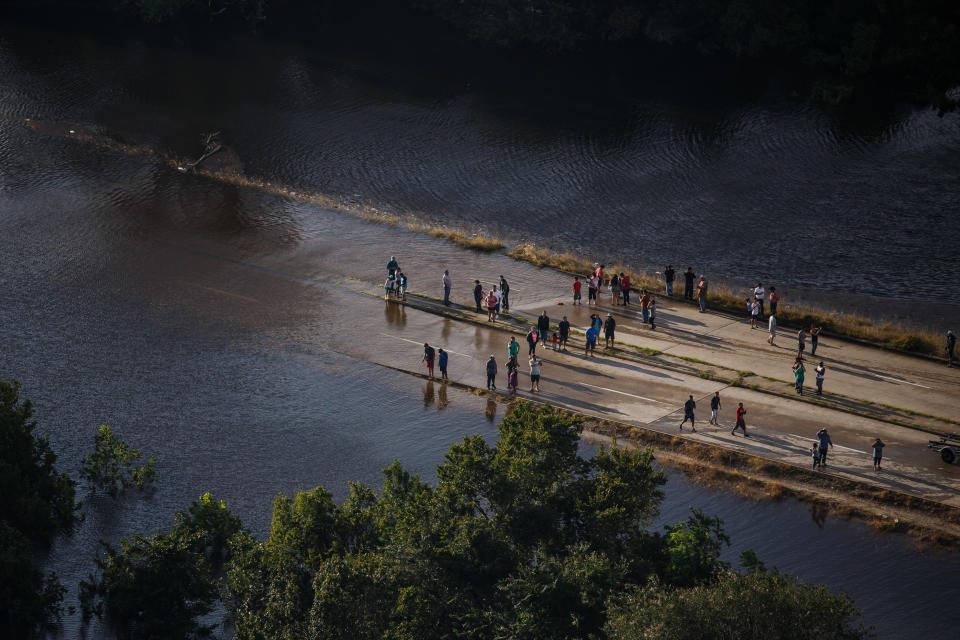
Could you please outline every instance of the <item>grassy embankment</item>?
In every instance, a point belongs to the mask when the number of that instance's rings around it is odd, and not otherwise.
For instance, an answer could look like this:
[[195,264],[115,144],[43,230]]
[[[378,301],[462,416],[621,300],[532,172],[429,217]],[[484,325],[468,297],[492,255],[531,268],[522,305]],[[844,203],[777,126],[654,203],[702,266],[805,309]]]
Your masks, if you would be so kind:
[[[833,312],[806,305],[796,304],[781,300],[778,316],[780,324],[796,327],[805,326],[821,326],[826,334],[861,340],[894,350],[932,355],[941,355],[943,338],[931,332],[912,330],[893,323],[877,323],[862,315]],[[540,267],[548,267],[571,273],[587,274],[594,270],[594,262],[569,253],[556,253],[528,244],[521,244],[506,254],[515,259],[525,261]],[[735,291],[723,284],[709,282],[708,309],[719,310],[745,316],[745,300],[750,293],[746,291]],[[611,265],[604,270],[609,274],[622,272],[630,275],[633,289],[646,288],[660,293],[663,289],[663,281],[649,274],[637,272],[623,265]],[[682,303],[686,302],[678,294],[672,300]],[[682,274],[677,273],[681,283],[676,292],[682,288]]]

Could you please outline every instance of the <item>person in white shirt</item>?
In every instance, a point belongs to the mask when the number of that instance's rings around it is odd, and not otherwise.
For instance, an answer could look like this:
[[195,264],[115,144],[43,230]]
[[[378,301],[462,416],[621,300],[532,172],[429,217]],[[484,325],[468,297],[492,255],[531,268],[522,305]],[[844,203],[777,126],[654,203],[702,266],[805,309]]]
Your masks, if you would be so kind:
[[449,306],[450,302],[449,298],[452,285],[452,281],[449,274],[449,270],[445,270],[442,278],[443,290],[444,294],[443,303],[444,305]]
[[752,301],[750,306],[751,310],[751,328],[754,329],[757,327],[757,323],[760,311],[760,306],[759,301],[755,299],[756,300]]
[[496,297],[495,317],[498,321],[501,308],[502,299],[503,295],[501,291],[500,292],[495,285],[492,294]]
[[769,317],[769,321],[768,323],[770,336],[768,339],[768,343],[773,346],[776,333],[777,321],[775,315],[771,314]]
[[764,313],[764,300],[765,290],[762,283],[758,283],[754,290],[754,297],[759,304],[759,314],[761,317]]

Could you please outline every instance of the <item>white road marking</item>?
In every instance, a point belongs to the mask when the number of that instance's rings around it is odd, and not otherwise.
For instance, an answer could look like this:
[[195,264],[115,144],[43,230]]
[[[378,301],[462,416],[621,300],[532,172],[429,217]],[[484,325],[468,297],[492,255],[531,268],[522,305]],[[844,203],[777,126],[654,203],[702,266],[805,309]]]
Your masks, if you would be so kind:
[[931,387],[915,383],[900,379],[885,376],[878,374],[874,374],[876,377],[898,383],[902,383],[927,389],[931,389]]
[[581,382],[579,384],[597,389],[608,391],[613,393],[627,396],[651,402],[663,404],[669,404],[664,402],[649,398],[620,391],[612,389]]
[[[380,335],[404,341],[413,344],[422,345],[422,343],[412,340],[407,339],[389,334],[384,333],[380,333]],[[473,359],[473,356],[468,355],[457,352],[450,349],[444,349],[449,353],[451,353],[465,357]]]

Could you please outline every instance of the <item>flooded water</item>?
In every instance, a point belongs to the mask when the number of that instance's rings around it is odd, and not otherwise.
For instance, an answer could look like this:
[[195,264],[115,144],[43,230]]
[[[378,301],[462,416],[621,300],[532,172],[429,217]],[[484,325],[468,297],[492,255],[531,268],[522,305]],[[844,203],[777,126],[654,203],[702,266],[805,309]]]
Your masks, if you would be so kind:
[[[344,276],[379,277],[383,252],[393,245],[492,279],[507,259],[478,257],[441,241],[359,221],[257,191],[179,173],[149,157],[131,157],[28,129],[16,120],[29,117],[118,133],[131,145],[188,155],[197,152],[200,133],[219,130],[240,155],[247,173],[303,189],[418,211],[431,219],[645,264],[687,264],[737,278],[745,272],[796,288],[816,285],[848,302],[851,289],[867,304],[922,297],[938,319],[957,317],[948,283],[960,276],[957,258],[959,118],[905,109],[866,120],[760,97],[733,100],[671,85],[631,96],[571,95],[509,74],[498,78],[451,62],[432,68],[265,42],[235,40],[218,49],[69,36],[8,24],[0,25],[0,116],[0,161],[0,325],[4,329],[0,374],[22,380],[65,470],[75,473],[99,423],[111,424],[128,443],[157,458],[160,486],[153,498],[87,504],[87,519],[75,536],[59,540],[47,560],[72,591],[89,570],[97,540],[165,529],[176,511],[207,490],[223,498],[255,533],[266,533],[273,495],[323,484],[342,499],[349,479],[379,484],[379,471],[395,458],[428,477],[451,443],[472,432],[492,438],[502,409],[479,399],[377,367],[362,318],[384,310],[342,285]],[[918,552],[903,536],[876,536],[864,525],[828,519],[818,524],[798,502],[760,503],[689,484],[672,474],[662,521],[683,519],[690,504],[724,517],[734,543],[729,559],[752,546],[769,565],[851,592],[884,637],[943,637],[960,622],[955,603],[960,563],[956,555]],[[66,622],[65,637],[79,636],[79,620]],[[536,269],[516,266],[535,289]],[[370,256],[369,267],[356,267],[357,256]],[[408,322],[399,314],[385,318],[393,325]]]
[[[896,318],[912,311],[891,301],[913,298],[913,316],[938,327],[958,315],[951,284],[960,278],[960,172],[960,115],[884,107],[882,113],[850,113],[783,101],[757,90],[723,89],[723,80],[679,82],[663,69],[625,93],[615,79],[602,76],[580,91],[518,65],[493,72],[461,59],[425,61],[427,54],[388,55],[383,50],[349,55],[262,40],[225,40],[219,47],[145,43],[134,38],[84,38],[6,25],[0,31],[0,114],[101,127],[129,141],[187,155],[198,155],[200,134],[216,129],[239,154],[248,174],[306,191],[354,198],[439,221],[643,266],[688,265],[715,276],[777,284],[805,299],[818,294],[838,307],[877,306]],[[251,195],[214,186],[201,203],[169,171],[153,171],[149,191],[131,192],[116,177],[111,159],[81,153],[53,174],[30,172],[31,166],[62,153],[64,144],[14,132],[16,123],[0,123],[0,160],[4,165],[3,191],[36,188],[35,180],[53,181],[61,193],[79,186],[98,192],[104,206],[134,210],[160,198],[185,209],[175,223],[189,226],[196,206],[220,208],[219,224],[249,224],[244,203]],[[29,150],[40,147],[44,158],[32,161]]]

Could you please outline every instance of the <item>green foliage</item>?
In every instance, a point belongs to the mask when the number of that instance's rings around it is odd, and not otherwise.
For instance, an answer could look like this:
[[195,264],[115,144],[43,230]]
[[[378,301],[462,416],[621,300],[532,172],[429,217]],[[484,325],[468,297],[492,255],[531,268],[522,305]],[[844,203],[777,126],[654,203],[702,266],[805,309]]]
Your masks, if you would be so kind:
[[726,568],[718,559],[724,544],[729,544],[729,538],[723,533],[722,522],[718,519],[707,516],[697,509],[691,508],[692,514],[687,521],[668,526],[664,544],[666,564],[662,573],[665,583],[681,586],[690,586],[710,579],[718,572]]
[[76,521],[75,489],[73,481],[55,468],[56,458],[46,436],[35,435],[37,423],[32,420],[33,410],[29,400],[19,400],[20,383],[14,380],[0,381],[0,600],[3,604],[3,612],[0,616],[0,627],[11,637],[29,638],[52,629],[62,614],[61,605],[64,590],[53,573],[45,575],[34,564],[32,543],[49,543],[57,532],[71,530]]
[[141,458],[142,453],[130,447],[114,435],[110,427],[101,424],[95,437],[94,451],[83,458],[80,475],[88,484],[91,490],[104,490],[112,497],[116,498],[129,487],[136,486],[139,490],[153,483],[155,476],[155,461],[152,457],[142,466],[136,466],[136,462]]
[[6,523],[0,522],[0,601],[3,605],[0,615],[0,626],[10,638],[28,638],[40,635],[55,628],[55,623],[62,615],[61,602],[65,591],[54,574],[44,575],[35,565],[29,543],[21,533]]
[[871,637],[872,633],[857,622],[860,613],[846,593],[833,596],[825,586],[810,586],[778,573],[755,572],[745,575],[724,571],[711,583],[690,588],[665,589],[654,581],[644,588],[636,589],[612,599],[605,629],[607,636],[619,640],[654,638],[661,640],[707,640],[717,638],[733,640],[855,640]]
[[216,501],[209,492],[200,496],[197,500],[192,502],[187,512],[178,512],[175,517],[176,526],[173,531],[199,536],[197,549],[209,560],[217,564],[225,558],[230,538],[242,530],[242,521],[230,512],[224,500]]
[[29,540],[48,542],[58,530],[70,530],[76,519],[75,489],[73,481],[64,473],[58,473],[55,468],[56,456],[50,446],[46,436],[39,436],[34,433],[38,423],[31,420],[33,413],[31,401],[19,399],[20,383],[14,380],[0,381],[0,487],[3,497],[0,501],[0,520],[19,531]]
[[81,582],[81,603],[85,620],[94,615],[107,620],[119,638],[196,638],[209,637],[214,627],[199,623],[198,618],[210,613],[218,596],[218,582],[212,578],[206,559],[197,549],[203,542],[201,532],[174,531],[149,537],[138,536],[122,539],[119,551],[103,541],[96,564],[101,576]]

